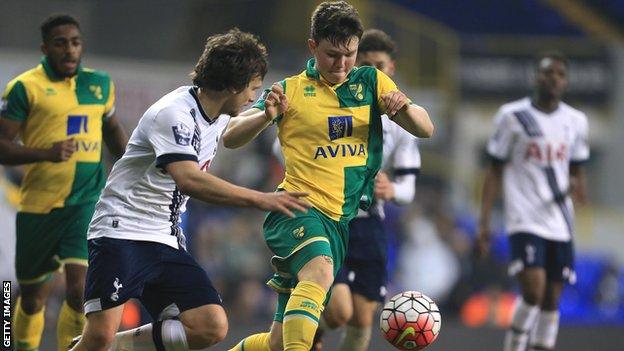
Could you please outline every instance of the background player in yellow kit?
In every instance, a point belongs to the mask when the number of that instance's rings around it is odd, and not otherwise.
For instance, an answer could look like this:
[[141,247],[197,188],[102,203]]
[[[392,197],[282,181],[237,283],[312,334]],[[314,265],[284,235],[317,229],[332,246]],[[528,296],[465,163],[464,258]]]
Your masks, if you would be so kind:
[[278,123],[278,133],[285,161],[286,177],[279,186],[279,190],[302,191],[310,194],[307,200],[314,206],[309,211],[296,213],[296,218],[290,218],[275,212],[269,213],[264,224],[265,241],[274,254],[271,261],[277,272],[268,284],[280,294],[271,332],[253,335],[240,342],[233,350],[296,350],[307,351],[311,348],[319,317],[336,273],[343,261],[347,247],[349,221],[356,215],[359,206],[368,207],[373,199],[374,180],[381,163],[383,142],[381,115],[386,112],[393,121],[414,135],[428,138],[434,130],[426,110],[411,103],[388,76],[373,67],[354,68],[357,50],[363,30],[357,11],[345,1],[320,3],[312,15],[311,37],[307,43],[313,56],[302,73],[285,79],[266,92],[256,105],[241,118],[232,119],[224,135],[225,147],[239,147],[250,141],[271,123]]
[[[18,350],[33,350],[39,347],[44,325],[44,308],[50,289],[49,279],[54,272],[64,267],[66,282],[66,298],[59,314],[57,329],[58,349],[64,350],[73,337],[80,334],[84,323],[83,308],[83,296],[87,259],[86,232],[94,210],[94,206],[105,183],[105,178],[102,160],[102,142],[104,141],[113,155],[119,158],[123,153],[128,138],[114,115],[114,85],[106,73],[81,67],[82,41],[79,23],[69,15],[55,15],[46,19],[41,26],[43,58],[38,66],[21,74],[9,82],[3,97],[0,124],[0,163],[10,165],[26,164],[26,172],[22,182],[20,207],[17,216],[16,272],[21,292],[16,309],[14,327]],[[19,136],[23,144],[14,141]]]

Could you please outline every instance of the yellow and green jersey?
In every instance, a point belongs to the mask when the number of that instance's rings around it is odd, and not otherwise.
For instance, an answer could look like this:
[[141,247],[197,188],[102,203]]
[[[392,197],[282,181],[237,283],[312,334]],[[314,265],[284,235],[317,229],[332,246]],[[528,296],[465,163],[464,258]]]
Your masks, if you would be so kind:
[[103,121],[114,113],[114,85],[106,73],[80,67],[74,77],[64,79],[56,75],[44,57],[40,65],[23,73],[8,83],[6,90],[2,96],[3,106],[0,117],[24,122],[21,132],[21,140],[26,147],[49,149],[53,143],[74,137],[76,144],[76,151],[68,161],[59,163],[43,162],[28,164],[21,188],[21,201],[19,210],[23,212],[40,213],[47,213],[56,208],[96,201],[105,183],[105,176],[101,161]]
[[[366,66],[352,69],[344,83],[332,85],[322,78],[315,68],[315,62],[312,58],[307,65],[307,69],[299,75],[287,78],[281,82],[289,102],[287,111],[275,120],[278,125],[278,135],[285,161],[285,177],[279,188],[289,191],[302,191],[310,194],[307,200],[316,208],[333,220],[350,219],[354,217],[359,206],[366,208],[370,205],[373,193],[374,179],[381,165],[383,140],[381,115],[382,95],[399,89],[387,75],[374,68]],[[264,109],[263,97],[253,107]]]

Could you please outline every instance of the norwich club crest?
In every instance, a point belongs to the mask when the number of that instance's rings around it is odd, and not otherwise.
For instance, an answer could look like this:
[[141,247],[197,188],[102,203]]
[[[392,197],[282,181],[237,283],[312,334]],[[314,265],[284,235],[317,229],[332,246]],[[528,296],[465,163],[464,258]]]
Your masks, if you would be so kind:
[[305,234],[305,230],[304,226],[300,226],[302,227],[297,228],[292,231],[292,236],[297,239],[301,239]]
[[354,98],[360,101],[364,99],[364,93],[363,86],[360,82],[356,84],[349,84],[349,89]]

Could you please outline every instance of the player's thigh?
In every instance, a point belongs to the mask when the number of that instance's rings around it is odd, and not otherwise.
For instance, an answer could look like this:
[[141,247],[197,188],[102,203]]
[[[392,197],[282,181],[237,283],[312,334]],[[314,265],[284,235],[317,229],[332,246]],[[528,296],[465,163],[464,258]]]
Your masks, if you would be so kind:
[[94,312],[110,309],[123,304],[130,299],[139,297],[147,282],[157,277],[157,273],[160,251],[163,245],[151,242],[114,239],[103,237],[89,240],[89,266],[87,270],[84,298],[84,309],[87,314]]
[[351,292],[349,286],[344,283],[335,283],[332,287],[331,292],[331,296],[327,305],[323,313],[323,317],[327,323],[332,329],[346,324],[351,318],[353,314],[353,305]]
[[90,222],[94,212],[95,203],[89,203],[81,205],[71,206],[63,208],[62,219],[67,224],[63,227],[64,232],[60,242],[58,252],[59,257],[64,264],[77,264],[87,266],[88,260],[87,234]]
[[350,321],[349,324],[353,326],[362,327],[370,327],[373,323],[375,313],[381,304],[378,301],[372,300],[367,297],[357,293],[353,293],[353,316]]
[[59,269],[61,265],[58,260],[58,248],[63,235],[63,223],[57,220],[56,214],[59,210],[57,209],[48,214],[39,214],[20,212],[17,214],[16,225],[16,243],[15,262],[16,274],[18,281],[21,285],[33,285],[44,282],[50,279],[53,273]]
[[[154,278],[145,283],[143,291],[139,298],[154,320],[164,319],[172,315],[180,314],[186,311],[213,305],[220,306],[222,302],[218,293],[204,270],[187,251],[162,245],[160,252],[160,258]],[[213,321],[218,325],[224,325],[227,330],[227,322],[224,317]],[[203,319],[201,325],[213,325]],[[222,307],[214,309],[222,312]]]
[[515,233],[510,236],[511,262],[509,268],[509,273],[513,275],[517,275],[523,297],[529,304],[540,304],[543,298],[546,281],[546,263],[547,241],[536,235],[529,233]]
[[345,258],[346,244],[348,237],[348,224],[334,221],[314,209],[310,209],[306,212],[296,212],[296,218],[291,218],[279,213],[270,213],[267,217],[263,226],[266,243],[274,254],[271,262],[277,271],[292,276],[298,276],[299,271],[312,260],[320,256],[331,257],[333,270],[331,274],[331,281]]

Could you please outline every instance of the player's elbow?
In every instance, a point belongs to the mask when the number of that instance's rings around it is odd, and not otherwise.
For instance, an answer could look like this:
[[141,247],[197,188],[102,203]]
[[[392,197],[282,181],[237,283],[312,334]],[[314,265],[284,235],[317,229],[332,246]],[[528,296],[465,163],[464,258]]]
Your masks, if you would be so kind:
[[188,176],[186,177],[180,177],[179,179],[175,179],[175,182],[178,189],[180,193],[193,197],[194,191],[195,188],[196,190],[196,182],[192,176]]

